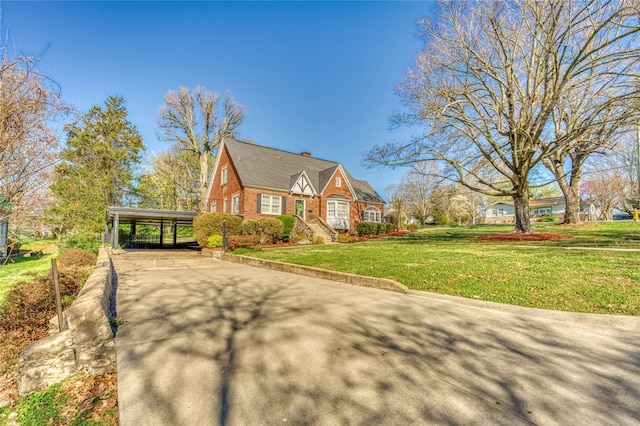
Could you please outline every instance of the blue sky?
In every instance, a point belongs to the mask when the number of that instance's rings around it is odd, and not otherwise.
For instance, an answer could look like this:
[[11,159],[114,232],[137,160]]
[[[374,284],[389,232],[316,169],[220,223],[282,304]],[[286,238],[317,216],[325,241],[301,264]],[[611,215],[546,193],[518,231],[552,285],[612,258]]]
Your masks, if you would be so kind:
[[158,140],[157,112],[168,90],[199,85],[216,92],[231,91],[236,100],[246,108],[247,116],[240,129],[241,136],[263,145],[295,152],[310,151],[316,157],[342,162],[355,177],[369,180],[380,192],[388,185],[399,181],[402,171],[367,169],[361,165],[362,152],[375,145],[409,136],[409,130],[389,131],[388,116],[401,105],[394,91],[422,44],[415,37],[417,19],[432,14],[436,7],[434,2],[122,2],[21,2],[1,0],[0,38],[8,37],[9,47],[23,53],[41,55],[44,60],[42,70],[60,84],[65,101],[82,111],[102,102],[110,95],[122,95],[126,100],[130,118],[144,138],[149,154],[167,149],[167,143]]

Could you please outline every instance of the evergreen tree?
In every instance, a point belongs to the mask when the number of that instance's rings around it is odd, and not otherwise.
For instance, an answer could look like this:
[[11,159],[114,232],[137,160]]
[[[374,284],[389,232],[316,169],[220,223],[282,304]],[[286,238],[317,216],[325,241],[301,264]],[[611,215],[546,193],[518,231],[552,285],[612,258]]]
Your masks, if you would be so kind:
[[128,114],[122,97],[111,96],[104,102],[104,107],[94,106],[76,122],[66,127],[67,136],[66,145],[60,155],[62,162],[57,168],[54,182],[51,188],[57,200],[56,204],[49,211],[52,222],[59,233],[68,230],[98,232],[104,228],[106,210],[110,205],[121,206],[124,196],[130,189],[134,176],[135,167],[141,161],[141,154],[145,149],[143,141],[135,126],[127,118]]

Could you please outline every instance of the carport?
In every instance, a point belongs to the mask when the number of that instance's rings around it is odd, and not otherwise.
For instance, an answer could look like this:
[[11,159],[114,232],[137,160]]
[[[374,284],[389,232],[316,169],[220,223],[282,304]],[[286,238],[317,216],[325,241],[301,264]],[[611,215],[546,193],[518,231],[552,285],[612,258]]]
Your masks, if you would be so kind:
[[159,226],[160,230],[160,235],[156,242],[159,247],[165,247],[164,241],[165,233],[165,226],[171,226],[172,240],[172,247],[178,246],[177,238],[178,236],[178,226],[192,227],[194,218],[200,212],[147,209],[120,207],[112,207],[108,207],[106,222],[106,240],[115,248],[120,248],[119,233],[118,231],[121,224],[130,224],[130,236],[135,238],[137,234],[137,226],[142,225]]

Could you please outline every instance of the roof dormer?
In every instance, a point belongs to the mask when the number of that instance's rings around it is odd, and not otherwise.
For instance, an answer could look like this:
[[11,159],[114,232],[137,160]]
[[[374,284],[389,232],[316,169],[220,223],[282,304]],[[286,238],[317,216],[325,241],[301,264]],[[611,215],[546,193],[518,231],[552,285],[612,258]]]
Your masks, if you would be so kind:
[[299,194],[313,196],[316,192],[307,175],[305,171],[303,171],[291,176],[291,180],[292,184],[290,188],[290,194]]

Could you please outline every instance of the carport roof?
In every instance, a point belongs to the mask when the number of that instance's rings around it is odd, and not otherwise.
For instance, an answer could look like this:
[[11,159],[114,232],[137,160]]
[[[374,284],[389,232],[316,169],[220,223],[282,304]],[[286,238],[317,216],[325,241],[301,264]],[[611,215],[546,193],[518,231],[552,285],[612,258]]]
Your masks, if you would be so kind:
[[150,209],[145,209],[122,207],[112,207],[108,207],[107,218],[107,222],[111,222],[117,214],[120,223],[135,223],[139,225],[151,225],[170,224],[175,223],[182,226],[192,226],[193,220],[200,212],[166,210]]

